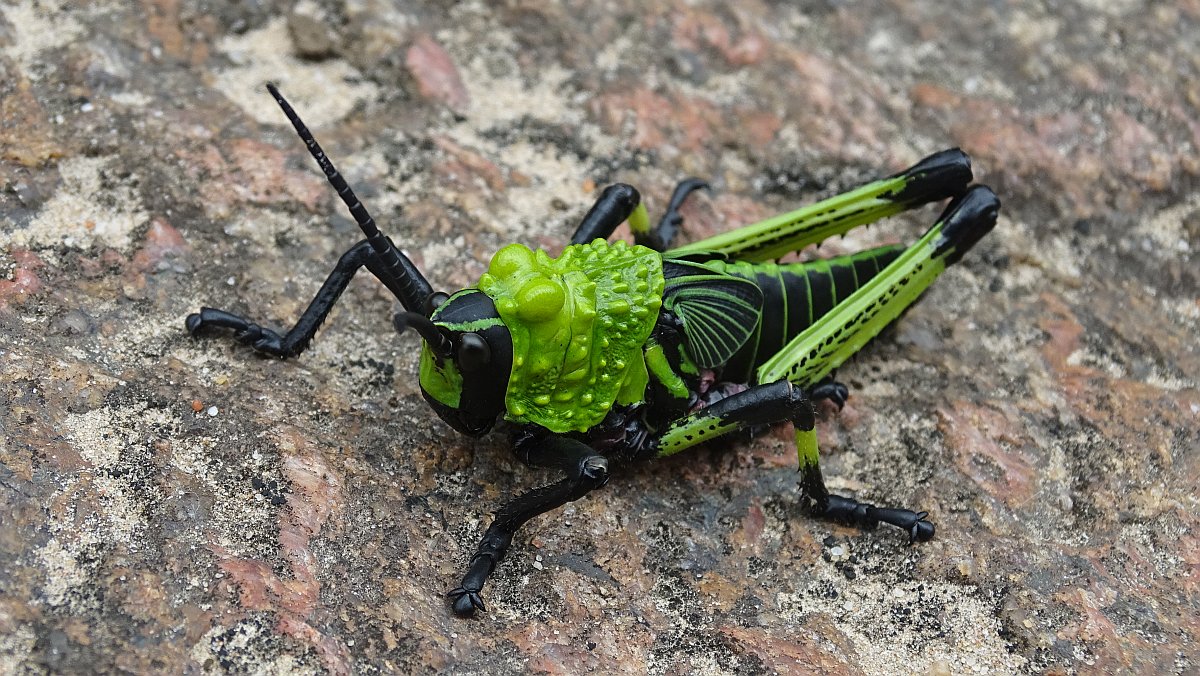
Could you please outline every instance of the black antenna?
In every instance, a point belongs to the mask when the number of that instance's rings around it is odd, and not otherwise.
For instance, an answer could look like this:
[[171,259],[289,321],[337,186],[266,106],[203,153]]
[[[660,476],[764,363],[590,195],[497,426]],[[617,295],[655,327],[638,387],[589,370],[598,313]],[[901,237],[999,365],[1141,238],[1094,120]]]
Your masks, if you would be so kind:
[[454,352],[453,344],[449,337],[424,315],[416,312],[402,312],[394,315],[393,324],[398,333],[403,333],[409,326],[418,332],[434,352],[442,357],[450,357]]
[[421,311],[425,309],[426,301],[433,292],[431,286],[412,262],[400,252],[391,240],[380,232],[372,217],[325,154],[309,130],[272,82],[265,85],[286,115],[335,190],[364,234],[383,265],[384,275],[379,275],[381,280],[409,311]]

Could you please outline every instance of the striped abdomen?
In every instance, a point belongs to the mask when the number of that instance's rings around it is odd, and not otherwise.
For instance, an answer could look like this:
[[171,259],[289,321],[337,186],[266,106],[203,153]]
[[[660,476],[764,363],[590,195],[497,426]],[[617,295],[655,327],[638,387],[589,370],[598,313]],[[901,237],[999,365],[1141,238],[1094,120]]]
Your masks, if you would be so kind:
[[757,330],[727,363],[720,379],[731,382],[751,382],[755,370],[791,340],[876,275],[904,251],[903,245],[890,245],[844,256],[801,263],[778,264],[735,261],[712,261],[705,263],[708,267],[752,281],[763,291],[763,302],[761,319]]

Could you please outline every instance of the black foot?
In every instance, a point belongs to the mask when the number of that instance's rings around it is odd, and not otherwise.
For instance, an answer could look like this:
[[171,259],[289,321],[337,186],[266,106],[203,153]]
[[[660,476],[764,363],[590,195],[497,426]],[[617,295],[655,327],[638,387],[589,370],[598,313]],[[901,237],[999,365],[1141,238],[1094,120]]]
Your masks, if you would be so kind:
[[184,323],[190,335],[196,336],[207,327],[229,328],[234,330],[234,337],[239,343],[252,346],[258,352],[282,358],[292,356],[289,352],[283,349],[281,336],[274,331],[262,327],[239,316],[221,310],[205,307],[198,313],[189,314]]
[[468,618],[473,616],[476,610],[486,612],[486,608],[482,600],[479,589],[468,590],[463,587],[459,587],[449,591],[447,595],[451,602],[454,613],[460,617]]
[[830,494],[823,509],[818,503],[813,512],[819,517],[866,529],[872,529],[880,523],[886,523],[900,528],[908,533],[910,542],[923,542],[932,539],[935,533],[935,525],[926,519],[928,512],[916,512],[906,509],[878,508],[868,503],[863,503],[851,498]]
[[959,149],[955,148],[936,153],[925,158],[902,173],[908,180],[906,186],[899,192],[889,196],[890,200],[916,205],[961,195],[973,179],[970,160],[968,156]]
[[460,585],[447,594],[455,614],[461,617],[472,617],[477,610],[486,612],[486,607],[480,594],[486,581],[507,551],[512,539],[512,534],[493,524],[483,538],[476,553],[472,558]]
[[709,184],[704,180],[697,178],[687,178],[677,184],[669,201],[668,206],[655,228],[645,236],[639,237],[635,235],[635,242],[659,251],[664,251],[668,249],[684,218],[679,214],[679,210],[689,195],[696,190],[710,188]]
[[818,385],[811,390],[809,394],[811,400],[814,402],[824,399],[828,399],[837,406],[839,413],[843,408],[849,396],[849,390],[844,384],[834,381],[829,381]]

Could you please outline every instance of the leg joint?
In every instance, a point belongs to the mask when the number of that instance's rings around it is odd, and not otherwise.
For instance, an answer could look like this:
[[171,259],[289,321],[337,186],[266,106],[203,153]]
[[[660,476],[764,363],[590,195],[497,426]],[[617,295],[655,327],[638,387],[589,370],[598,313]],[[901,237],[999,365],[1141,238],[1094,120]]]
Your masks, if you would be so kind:
[[580,465],[580,477],[598,482],[601,485],[609,479],[609,464],[606,457],[598,455],[592,455],[583,459]]

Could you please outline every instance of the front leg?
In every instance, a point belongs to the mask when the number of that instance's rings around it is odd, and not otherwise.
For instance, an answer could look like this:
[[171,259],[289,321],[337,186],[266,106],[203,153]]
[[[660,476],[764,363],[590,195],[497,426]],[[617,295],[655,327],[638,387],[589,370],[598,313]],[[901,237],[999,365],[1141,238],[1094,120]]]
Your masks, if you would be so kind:
[[530,519],[578,499],[607,482],[609,475],[608,460],[580,441],[555,435],[523,435],[517,442],[517,454],[526,464],[561,469],[566,473],[566,477],[555,483],[529,491],[507,502],[497,511],[493,522],[484,535],[459,586],[448,593],[454,612],[461,617],[471,617],[476,609],[486,610],[480,594],[485,582],[505,555],[517,530]]
[[234,338],[244,344],[250,345],[260,353],[285,359],[300,354],[308,345],[359,268],[365,266],[382,279],[386,278],[386,270],[381,269],[382,263],[368,241],[364,239],[344,254],[293,328],[283,335],[243,317],[221,310],[206,307],[186,318],[186,328],[192,336],[199,335],[205,328],[226,328],[234,330]]

